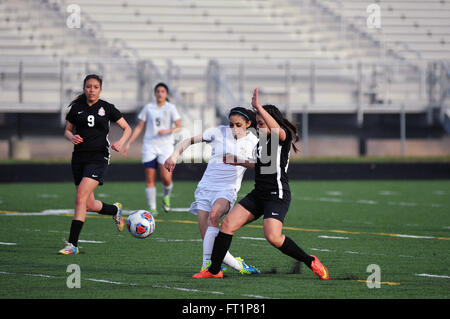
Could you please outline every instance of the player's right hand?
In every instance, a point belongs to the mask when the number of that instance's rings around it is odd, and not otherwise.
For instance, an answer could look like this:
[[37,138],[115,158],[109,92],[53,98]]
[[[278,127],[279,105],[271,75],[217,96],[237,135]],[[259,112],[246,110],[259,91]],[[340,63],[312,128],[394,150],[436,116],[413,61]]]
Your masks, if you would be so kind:
[[71,139],[72,143],[75,145],[79,144],[83,142],[83,138],[80,135],[76,134],[77,135],[73,135]]

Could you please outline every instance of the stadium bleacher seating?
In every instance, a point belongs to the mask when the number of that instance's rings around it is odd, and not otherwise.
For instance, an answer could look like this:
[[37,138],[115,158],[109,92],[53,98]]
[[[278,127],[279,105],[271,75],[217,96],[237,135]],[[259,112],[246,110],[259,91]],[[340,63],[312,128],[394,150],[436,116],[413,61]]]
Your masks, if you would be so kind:
[[[191,118],[199,118],[205,104],[211,102],[208,94],[209,86],[219,77],[221,86],[228,86],[228,93],[222,93],[223,103],[217,103],[216,107],[230,107],[237,103],[247,104],[253,87],[260,86],[263,97],[280,105],[291,112],[300,112],[307,106],[309,112],[353,113],[365,106],[364,112],[397,112],[403,103],[409,112],[422,112],[427,109],[426,74],[429,60],[449,60],[450,24],[450,4],[445,1],[416,1],[270,0],[173,0],[157,1],[135,0],[77,0],[83,24],[81,30],[66,27],[68,1],[58,0],[18,1],[0,1],[0,69],[1,105],[8,104],[28,110],[35,103],[35,108],[43,111],[42,104],[46,105],[48,111],[58,110],[79,88],[80,80],[87,71],[100,71],[106,76],[104,95],[131,112],[152,95],[147,92],[150,86],[139,86],[139,61],[151,59],[154,80],[163,75],[192,111]],[[367,6],[374,3],[381,7],[381,29],[367,29]],[[39,104],[32,100],[38,91],[42,97]],[[220,65],[219,69],[210,68],[212,59]],[[54,83],[65,83],[54,89]],[[62,66],[59,61],[65,59]]]
[[440,0],[418,1],[395,0],[393,1],[382,1],[378,0],[369,2],[360,0],[350,1],[323,0],[324,5],[332,10],[339,11],[339,14],[353,23],[359,28],[363,29],[367,29],[366,21],[367,15],[366,8],[372,3],[378,5],[380,9],[381,28],[372,30],[375,37],[382,41],[387,45],[395,49],[406,58],[437,59],[443,59],[448,60],[450,57],[450,2]]

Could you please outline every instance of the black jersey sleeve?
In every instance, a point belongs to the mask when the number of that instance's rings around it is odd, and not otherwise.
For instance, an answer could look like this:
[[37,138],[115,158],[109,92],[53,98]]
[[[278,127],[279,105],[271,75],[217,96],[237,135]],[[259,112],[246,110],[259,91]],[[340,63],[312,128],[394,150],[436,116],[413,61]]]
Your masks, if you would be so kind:
[[76,113],[75,109],[76,107],[74,104],[70,109],[66,116],[66,120],[73,124],[75,123],[75,117]]
[[123,117],[122,113],[112,104],[110,104],[110,120],[114,122],[116,122],[121,118]]

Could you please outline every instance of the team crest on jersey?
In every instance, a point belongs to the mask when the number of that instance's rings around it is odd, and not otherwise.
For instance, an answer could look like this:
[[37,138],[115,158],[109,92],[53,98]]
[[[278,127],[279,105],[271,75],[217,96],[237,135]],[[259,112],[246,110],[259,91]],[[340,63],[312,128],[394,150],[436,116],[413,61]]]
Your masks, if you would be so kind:
[[98,112],[98,115],[101,116],[105,116],[105,111],[103,107],[101,107]]

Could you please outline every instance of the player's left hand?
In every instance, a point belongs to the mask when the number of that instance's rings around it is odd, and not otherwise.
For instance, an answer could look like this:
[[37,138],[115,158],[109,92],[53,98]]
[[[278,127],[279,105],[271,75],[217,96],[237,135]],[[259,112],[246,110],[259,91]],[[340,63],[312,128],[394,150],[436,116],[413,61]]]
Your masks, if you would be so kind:
[[239,165],[239,163],[242,163],[237,156],[233,154],[228,153],[223,156],[223,163],[231,165]]
[[166,135],[171,133],[171,130],[169,129],[162,129],[164,130],[159,130],[158,133],[158,135]]
[[176,165],[176,158],[175,158],[172,156],[171,156],[165,161],[164,166],[169,172],[173,171]]

